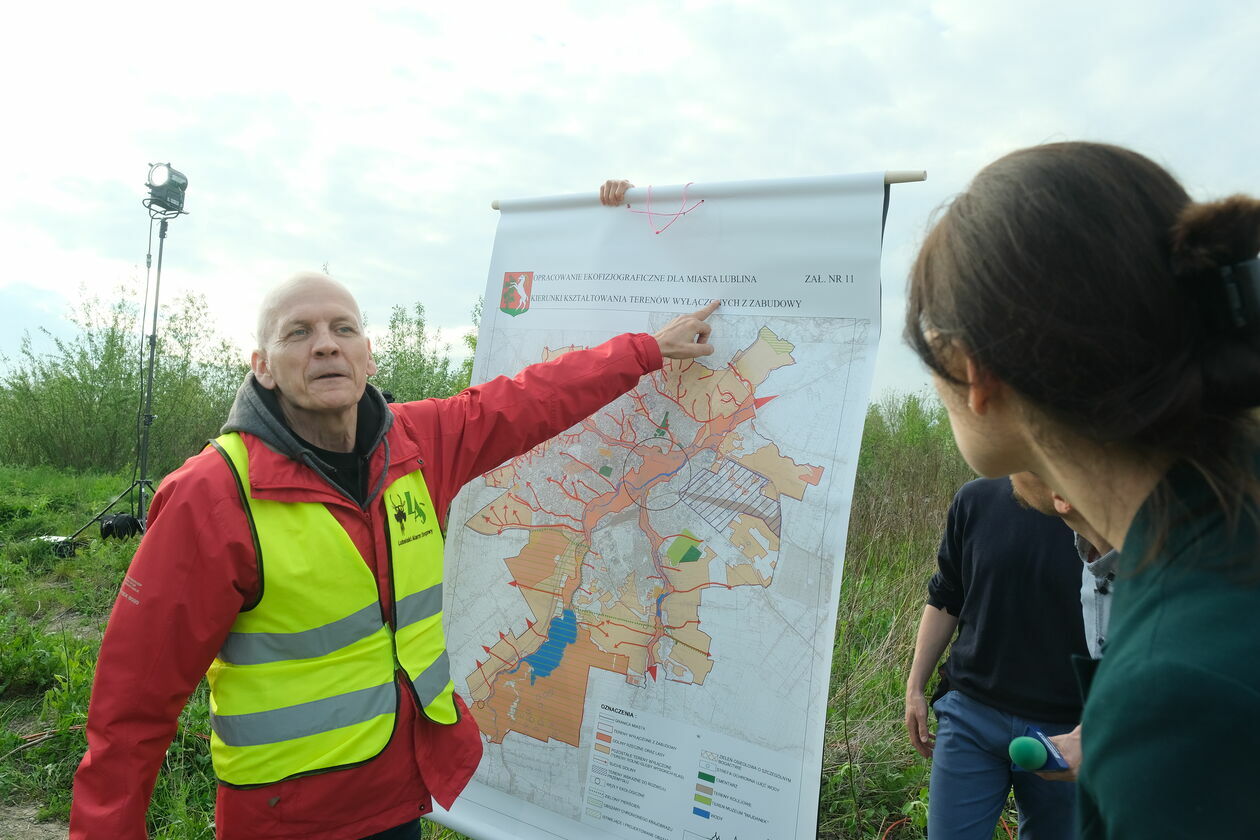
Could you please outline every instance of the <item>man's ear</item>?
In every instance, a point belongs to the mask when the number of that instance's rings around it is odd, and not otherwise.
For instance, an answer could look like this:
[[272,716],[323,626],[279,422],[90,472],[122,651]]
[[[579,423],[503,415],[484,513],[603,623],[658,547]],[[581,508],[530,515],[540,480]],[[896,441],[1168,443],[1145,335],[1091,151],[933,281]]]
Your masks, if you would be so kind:
[[964,351],[965,367],[965,373],[967,385],[967,404],[971,411],[978,415],[986,414],[995,398],[999,396],[1003,384],[995,376],[977,363],[969,354]]
[[276,385],[274,377],[271,373],[265,354],[259,350],[254,350],[251,355],[251,360],[250,365],[256,379],[263,387],[269,390],[275,389]]
[[367,347],[369,356],[366,370],[366,374],[370,376],[374,375],[379,371],[372,355],[372,351],[370,339],[367,339]]
[[1052,493],[1052,500],[1056,513],[1061,516],[1068,516],[1076,510],[1071,503],[1056,493]]

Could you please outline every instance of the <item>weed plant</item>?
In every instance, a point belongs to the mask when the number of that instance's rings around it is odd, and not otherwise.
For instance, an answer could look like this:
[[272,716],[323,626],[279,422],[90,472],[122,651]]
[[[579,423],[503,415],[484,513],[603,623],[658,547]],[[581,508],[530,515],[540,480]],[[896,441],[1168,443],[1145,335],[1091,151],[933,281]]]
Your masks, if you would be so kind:
[[[15,466],[45,465],[77,471],[124,473],[135,464],[142,421],[139,402],[142,381],[146,375],[142,348],[146,343],[136,327],[141,304],[134,291],[121,290],[110,305],[89,297],[68,318],[78,331],[65,340],[43,330],[53,349],[38,353],[28,332],[15,359],[0,357],[0,463]],[[246,374],[249,354],[215,333],[203,297],[190,293],[164,306],[158,334],[152,410],[157,419],[150,432],[149,465],[151,474],[163,475],[200,450],[219,429]],[[380,370],[373,383],[403,401],[451,395],[468,385],[473,360],[452,358],[450,350],[427,325],[423,304],[415,303],[411,309],[396,305],[374,355]],[[6,531],[17,539],[47,528],[57,510],[36,504],[40,512],[16,511],[30,521],[10,525]],[[474,352],[481,302],[471,311],[475,329],[461,338],[465,351]],[[130,475],[116,485],[119,491],[132,481]],[[6,525],[6,512],[0,507],[0,528]]]
[[[911,749],[902,724],[904,686],[915,632],[949,500],[971,474],[956,452],[942,409],[933,398],[913,395],[889,398],[870,408],[857,473],[832,671],[819,818],[820,838],[922,838],[925,820],[927,764]],[[0,803],[38,804],[42,818],[64,820],[68,815],[73,774],[86,748],[83,731],[95,662],[105,622],[136,542],[101,541],[89,529],[87,546],[69,558],[58,558],[51,543],[32,538],[74,531],[125,483],[123,475],[69,473],[48,468],[0,467]],[[159,776],[148,817],[150,837],[168,840],[207,840],[213,836],[214,782],[208,747],[208,703],[204,682],[184,711]],[[435,825],[425,825],[425,838],[457,840],[463,836]]]
[[898,838],[923,837],[926,820],[927,763],[911,748],[903,725],[905,682],[913,652],[913,641],[949,503],[957,488],[974,476],[956,450],[943,408],[934,398],[913,394],[885,399],[868,410],[855,485],[837,627],[825,744],[819,836],[827,838],[880,838],[897,820],[907,819],[889,835]]

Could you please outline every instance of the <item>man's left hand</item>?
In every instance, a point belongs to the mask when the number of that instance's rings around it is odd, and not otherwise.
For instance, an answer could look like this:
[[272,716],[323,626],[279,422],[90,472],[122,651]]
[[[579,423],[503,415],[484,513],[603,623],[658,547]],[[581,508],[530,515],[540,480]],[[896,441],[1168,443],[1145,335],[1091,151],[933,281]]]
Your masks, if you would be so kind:
[[634,186],[629,180],[610,179],[603,184],[600,188],[600,198],[601,204],[608,206],[616,206],[622,203],[627,191]]
[[673,359],[689,359],[714,353],[714,347],[707,341],[713,327],[706,320],[720,304],[720,300],[714,300],[708,305],[692,314],[676,317],[655,334],[663,357]]

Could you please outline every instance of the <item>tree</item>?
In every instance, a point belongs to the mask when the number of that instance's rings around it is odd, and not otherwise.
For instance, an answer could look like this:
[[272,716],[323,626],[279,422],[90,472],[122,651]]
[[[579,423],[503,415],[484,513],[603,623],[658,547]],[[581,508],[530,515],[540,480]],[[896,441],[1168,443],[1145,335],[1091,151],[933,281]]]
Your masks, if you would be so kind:
[[402,402],[448,396],[462,390],[464,367],[454,365],[451,359],[449,345],[439,345],[437,338],[429,333],[423,304],[417,302],[410,310],[397,304],[391,312],[387,331],[374,351],[378,372],[372,380],[376,387],[391,394],[395,401]]
[[484,299],[479,297],[471,312],[472,328],[463,336],[462,340],[469,353],[462,363],[459,376],[459,390],[466,388],[471,384],[472,371],[477,347],[479,325],[482,316]]

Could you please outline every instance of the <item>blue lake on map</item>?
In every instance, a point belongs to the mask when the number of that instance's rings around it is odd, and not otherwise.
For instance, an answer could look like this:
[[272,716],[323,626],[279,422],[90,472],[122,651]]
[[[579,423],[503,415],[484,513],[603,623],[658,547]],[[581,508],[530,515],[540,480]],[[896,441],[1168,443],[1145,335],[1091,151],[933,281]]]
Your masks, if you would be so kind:
[[561,616],[552,618],[549,625],[547,640],[532,654],[523,659],[531,665],[531,686],[537,677],[548,677],[560,663],[568,646],[577,640],[577,623],[575,613],[571,610],[564,610]]

